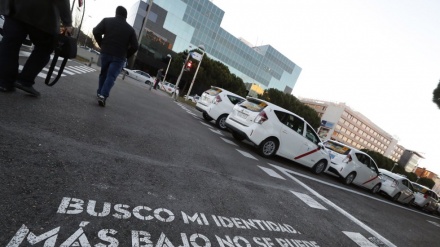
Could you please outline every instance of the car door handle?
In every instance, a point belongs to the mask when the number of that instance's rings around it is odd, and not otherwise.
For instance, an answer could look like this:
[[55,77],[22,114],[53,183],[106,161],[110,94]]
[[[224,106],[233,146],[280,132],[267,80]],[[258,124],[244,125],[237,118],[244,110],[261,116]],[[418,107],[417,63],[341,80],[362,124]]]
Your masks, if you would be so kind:
[[285,130],[281,131],[286,134],[287,134],[287,131]]

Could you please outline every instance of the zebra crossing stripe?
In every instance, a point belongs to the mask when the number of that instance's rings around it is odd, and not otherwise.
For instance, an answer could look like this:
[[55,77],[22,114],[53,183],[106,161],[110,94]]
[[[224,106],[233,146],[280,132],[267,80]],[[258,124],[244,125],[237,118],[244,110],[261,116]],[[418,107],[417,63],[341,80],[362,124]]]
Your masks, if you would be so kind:
[[239,146],[237,144],[232,141],[229,140],[224,138],[220,137],[223,141],[229,144],[236,146]]
[[[42,73],[40,72],[37,76],[44,79],[47,77],[47,74]],[[23,65],[19,65],[19,70],[21,71],[23,69]]]
[[[67,70],[63,70],[63,73],[65,73],[69,75],[75,75],[75,73],[73,73]],[[61,67],[55,66],[55,69],[59,70],[60,68]]]
[[87,70],[82,66],[75,66],[76,69],[82,71],[84,73],[91,72]]
[[85,73],[77,69],[72,66],[68,66],[68,67],[65,68],[67,69],[74,72],[80,74],[81,74]]
[[[49,70],[50,69],[44,68],[41,70],[48,72]],[[53,73],[56,74],[58,73],[58,70],[54,70]],[[61,74],[61,77],[63,77],[67,75]],[[53,78],[53,76],[50,77]],[[47,74],[46,75],[47,77]]]
[[257,166],[260,168],[270,176],[276,178],[284,180],[286,179],[280,175],[273,170],[272,169],[260,166]]
[[309,195],[292,191],[289,191],[292,193],[309,206],[309,207],[318,209],[327,210],[327,209],[318,202],[311,197]]
[[377,247],[376,245],[372,243],[366,238],[362,235],[360,233],[352,232],[343,231],[343,233],[355,242],[358,246],[363,247]]
[[248,158],[255,159],[253,160],[258,160],[258,159],[251,155],[251,154],[244,151],[242,151],[238,149],[236,149],[239,153]]

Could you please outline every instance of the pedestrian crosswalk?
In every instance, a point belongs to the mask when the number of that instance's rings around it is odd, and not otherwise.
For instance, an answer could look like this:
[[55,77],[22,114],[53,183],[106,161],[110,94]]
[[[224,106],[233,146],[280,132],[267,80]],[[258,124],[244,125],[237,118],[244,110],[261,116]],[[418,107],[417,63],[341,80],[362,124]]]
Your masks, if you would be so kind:
[[[83,74],[92,72],[96,71],[96,69],[89,67],[85,65],[76,66],[70,65],[72,66],[66,66],[63,71],[61,75],[61,77],[67,76],[68,75]],[[50,68],[46,67],[38,74],[38,77],[45,79]],[[57,75],[60,68],[57,66],[55,66],[52,76],[52,78],[56,76]],[[19,65],[19,71],[23,70],[23,65]]]

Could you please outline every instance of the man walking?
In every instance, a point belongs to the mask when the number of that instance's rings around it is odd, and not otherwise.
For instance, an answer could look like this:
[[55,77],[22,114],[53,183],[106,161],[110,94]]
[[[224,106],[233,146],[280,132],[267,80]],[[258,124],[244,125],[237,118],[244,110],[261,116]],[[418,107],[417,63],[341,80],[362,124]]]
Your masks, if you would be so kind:
[[118,75],[121,71],[128,58],[132,56],[138,49],[138,43],[135,31],[126,21],[127,15],[127,10],[121,6],[116,7],[116,16],[111,18],[104,18],[93,30],[94,37],[101,49],[101,71],[99,77],[99,86],[97,91],[98,101],[99,105],[104,107],[111,90]]
[[[72,31],[72,20],[70,10],[70,1],[66,0],[0,0],[0,14],[5,16],[5,21],[3,27],[4,35],[0,45],[0,92],[14,92],[16,87],[36,97],[40,96],[39,92],[33,88],[36,77],[47,64],[54,49],[57,41],[57,36],[60,32],[60,19],[64,27],[66,35],[70,35]],[[28,35],[34,46],[34,48],[23,67],[22,71],[18,73],[20,47]]]
[[[158,85],[159,87],[159,83],[163,78],[163,70],[162,68],[158,70],[154,84],[154,89],[157,90]],[[151,85],[150,88],[149,90],[151,90]]]

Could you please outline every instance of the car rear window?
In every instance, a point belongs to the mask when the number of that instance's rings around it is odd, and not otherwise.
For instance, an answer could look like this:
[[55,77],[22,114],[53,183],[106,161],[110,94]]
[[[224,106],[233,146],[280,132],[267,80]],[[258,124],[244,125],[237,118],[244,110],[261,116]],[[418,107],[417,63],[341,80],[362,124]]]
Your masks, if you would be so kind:
[[418,192],[424,194],[428,191],[427,189],[417,184],[413,183],[413,187],[415,192]]
[[253,99],[248,99],[246,100],[240,104],[240,106],[254,112],[261,112],[266,106],[267,108],[267,104],[264,102]]
[[350,153],[351,149],[350,148],[340,144],[334,142],[328,141],[324,143],[324,146],[329,149],[340,154],[346,155]]
[[217,96],[220,92],[221,94],[222,90],[218,88],[212,88],[207,90],[204,92],[212,96]]

